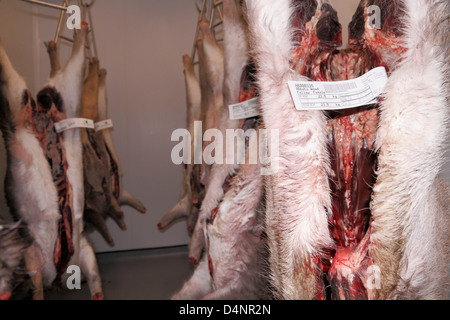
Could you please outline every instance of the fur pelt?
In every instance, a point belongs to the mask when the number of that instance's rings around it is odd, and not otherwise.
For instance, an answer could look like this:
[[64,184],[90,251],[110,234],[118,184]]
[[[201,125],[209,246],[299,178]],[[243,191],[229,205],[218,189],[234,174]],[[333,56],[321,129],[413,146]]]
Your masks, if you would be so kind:
[[[231,299],[264,299],[268,297],[268,290],[264,273],[265,263],[264,223],[262,206],[263,202],[263,182],[259,164],[243,164],[237,174],[232,180],[230,189],[225,195],[216,212],[212,213],[204,223],[203,230],[206,241],[205,253],[196,268],[192,276],[171,299],[186,299],[224,300]],[[250,139],[258,139],[256,131]]]
[[[223,95],[223,107],[218,114],[219,117],[215,125],[217,129],[221,131],[224,137],[227,129],[232,130],[239,129],[239,120],[230,120],[228,106],[239,102],[240,82],[242,73],[249,59],[248,52],[247,28],[243,19],[240,5],[234,0],[228,0],[223,2],[224,16],[223,24],[224,34],[224,40],[223,44],[224,60]],[[205,196],[202,203],[199,214],[198,221],[194,230],[194,235],[200,235],[206,219],[217,206],[224,196],[223,186],[227,178],[235,174],[239,168],[239,162],[236,156],[237,152],[234,152],[235,157],[231,163],[214,163],[211,167],[206,185]],[[200,250],[190,250],[190,258],[199,259]],[[191,248],[198,247],[194,244],[196,240],[194,236],[194,243],[191,244]]]
[[449,69],[448,57],[450,53],[448,31],[450,6],[448,1],[405,0],[405,40],[407,51],[401,64],[391,75],[384,94],[384,100],[381,105],[381,120],[376,142],[380,153],[377,183],[374,187],[372,206],[373,217],[370,252],[374,264],[380,267],[382,288],[378,293],[380,298],[427,299],[446,298],[448,286],[447,271],[449,248],[448,228],[449,224],[449,189],[439,180],[438,175],[444,162],[443,156],[447,137],[449,89],[448,83]]
[[322,112],[298,112],[295,108],[286,82],[292,80],[305,80],[290,69],[291,54],[294,48],[293,37],[293,30],[290,23],[292,12],[291,1],[247,0],[246,8],[250,32],[250,45],[257,70],[257,81],[260,94],[260,104],[265,125],[268,130],[279,130],[279,171],[265,179],[266,209],[266,229],[270,254],[269,258],[271,283],[274,289],[274,297],[285,299],[313,299],[317,278],[314,272],[314,259],[325,247],[330,246],[332,242],[329,234],[327,216],[331,208],[331,201],[327,175],[329,168],[326,144],[326,118]]

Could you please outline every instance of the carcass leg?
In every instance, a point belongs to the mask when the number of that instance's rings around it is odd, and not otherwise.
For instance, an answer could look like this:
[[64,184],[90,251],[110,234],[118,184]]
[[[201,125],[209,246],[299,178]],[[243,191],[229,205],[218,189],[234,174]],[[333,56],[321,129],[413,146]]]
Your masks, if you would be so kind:
[[158,225],[158,229],[162,229],[166,227],[171,223],[180,218],[185,217],[189,217],[191,211],[192,203],[189,196],[187,194],[182,198],[181,198],[177,204],[162,218]]
[[212,286],[212,281],[209,271],[208,260],[205,254],[200,262],[195,271],[192,277],[183,285],[182,289],[171,298],[173,300],[192,300],[201,299],[209,293],[211,292]]
[[33,296],[33,300],[44,300],[43,276],[41,270],[41,266],[37,254],[38,250],[35,243],[30,247],[29,247],[25,253],[25,259],[26,267],[31,276],[32,283],[34,287]]
[[121,193],[119,199],[119,205],[126,205],[131,207],[142,213],[146,213],[146,209],[144,206],[137,198],[132,195],[126,190],[122,188]]
[[89,209],[84,212],[85,217],[88,217],[89,223],[90,224],[97,230],[98,230],[101,235],[104,239],[109,245],[114,246],[114,242],[112,237],[106,224],[105,218],[97,213],[96,211],[90,210]]
[[81,236],[80,259],[80,265],[82,273],[86,277],[91,294],[93,300],[103,300],[104,296],[103,295],[101,280],[94,251],[92,247],[85,237],[86,236]]
[[205,244],[204,231],[206,220],[204,219],[199,215],[198,219],[195,226],[189,245],[189,261],[194,264],[196,263],[201,255],[203,249]]
[[48,42],[44,43],[47,49],[50,59],[51,69],[50,78],[54,77],[54,76],[57,72],[61,70],[61,68],[59,60],[57,48],[57,44],[53,41]]

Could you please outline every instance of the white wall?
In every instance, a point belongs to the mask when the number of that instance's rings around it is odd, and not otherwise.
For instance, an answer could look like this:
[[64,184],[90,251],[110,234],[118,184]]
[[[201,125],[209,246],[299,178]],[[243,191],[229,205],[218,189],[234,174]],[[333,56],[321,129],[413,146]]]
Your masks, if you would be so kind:
[[342,37],[343,43],[342,47],[347,47],[348,43],[348,26],[351,21],[354,14],[361,0],[330,0],[333,6],[338,13],[339,21],[342,26]]
[[[107,79],[110,117],[115,123],[113,137],[125,175],[124,186],[147,206],[148,214],[142,215],[130,208],[124,208],[128,230],[123,232],[110,220],[108,224],[116,245],[110,249],[98,234],[93,234],[91,238],[97,251],[120,250],[161,247],[186,244],[188,240],[185,221],[181,221],[164,233],[159,232],[156,226],[161,216],[176,203],[181,185],[181,168],[172,164],[170,156],[172,147],[177,143],[170,142],[172,130],[185,127],[185,95],[182,60],[182,55],[191,52],[197,18],[194,0],[97,0],[92,10],[93,21],[101,66],[109,70]],[[42,42],[54,39],[59,10],[33,5],[17,0],[0,0],[0,36],[15,67],[25,78],[34,95],[45,83],[50,69],[48,55]],[[1,140],[0,182],[2,198],[5,166],[5,151]],[[61,61],[66,62],[70,51],[69,46],[61,44]],[[6,207],[3,199],[0,203],[0,209],[4,211]],[[63,1],[52,0],[58,5]],[[72,34],[67,29],[66,36]]]

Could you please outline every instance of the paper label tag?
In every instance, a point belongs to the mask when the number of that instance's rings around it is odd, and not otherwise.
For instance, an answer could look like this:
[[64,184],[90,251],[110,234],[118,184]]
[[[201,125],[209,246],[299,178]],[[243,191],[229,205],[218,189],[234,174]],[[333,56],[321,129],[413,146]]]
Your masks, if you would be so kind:
[[329,82],[307,81],[289,81],[288,84],[297,110],[335,110],[352,108],[377,103],[377,98],[383,91],[386,85],[388,78],[386,71],[384,67],[378,67],[371,70],[362,76],[351,80]]
[[111,119],[109,119],[95,123],[95,130],[96,132],[101,131],[106,129],[111,128],[113,127],[113,123]]
[[56,132],[59,133],[72,129],[76,128],[80,128],[95,129],[93,120],[81,118],[70,118],[72,119],[67,119],[54,124]]
[[230,120],[238,120],[250,118],[255,117],[260,115],[260,113],[258,107],[258,98],[256,97],[251,99],[250,99],[243,102],[231,105],[229,105]]

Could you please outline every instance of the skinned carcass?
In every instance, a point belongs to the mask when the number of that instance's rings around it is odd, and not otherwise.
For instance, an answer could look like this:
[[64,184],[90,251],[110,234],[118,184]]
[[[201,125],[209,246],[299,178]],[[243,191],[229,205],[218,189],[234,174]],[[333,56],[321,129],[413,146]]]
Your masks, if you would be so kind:
[[[270,257],[271,283],[276,299],[433,299],[446,297],[448,250],[448,191],[439,180],[438,174],[442,164],[448,114],[448,85],[444,79],[448,74],[448,19],[449,5],[448,1],[398,1],[362,0],[350,26],[350,48],[338,50],[341,34],[336,12],[327,0],[289,1],[247,0],[246,5],[260,93],[260,101],[266,128],[280,129],[279,171],[265,180],[267,200],[266,224]],[[338,112],[296,111],[287,84],[291,80],[335,81],[355,78],[378,66],[385,67],[390,77],[379,104]],[[368,10],[373,5],[381,7],[380,28],[376,29],[371,25]]]
[[[96,135],[96,140],[98,144],[104,144],[107,154],[109,164],[109,174],[111,177],[111,185],[113,197],[111,201],[117,201],[119,206],[128,206],[136,210],[141,213],[146,213],[147,210],[141,201],[125,189],[123,185],[123,179],[124,175],[119,158],[112,139],[111,128],[106,128],[97,132],[102,134],[100,135]],[[98,111],[98,121],[101,122],[109,120],[108,113],[107,84],[106,86],[107,71],[104,69],[100,69],[99,88]],[[116,217],[114,215],[114,209],[111,213],[111,215],[118,225],[121,223],[120,213],[118,217]],[[113,206],[117,209],[116,203]]]
[[[104,142],[102,133],[91,129],[81,128],[81,139],[83,147],[83,159],[85,202],[84,218],[87,232],[94,228],[99,231],[107,243],[114,246],[114,242],[105,221],[108,216],[112,217],[122,230],[126,229],[124,219],[124,215],[117,200],[113,194],[113,188],[111,169],[111,162]],[[82,118],[91,119],[98,123],[99,92],[100,78],[106,76],[106,73],[99,77],[99,62],[97,58],[93,58],[89,66],[89,72],[84,84],[82,103]]]
[[[190,246],[190,261],[195,264],[198,260],[204,247],[204,241],[201,229],[197,223],[198,216],[205,194],[205,186],[211,165],[206,163],[203,158],[203,153],[210,141],[203,142],[198,146],[199,142],[194,139],[194,121],[201,122],[202,137],[207,130],[215,127],[219,120],[223,105],[223,53],[210,29],[210,23],[202,18],[198,23],[200,36],[196,43],[199,56],[199,80],[196,75],[191,59],[186,54],[183,58],[185,80],[187,99],[187,128],[191,136],[190,159],[183,169],[183,187],[178,202],[161,220],[158,225],[158,229],[163,229],[178,218],[187,217],[188,232],[192,235]],[[201,153],[202,164],[198,163],[196,153]]]
[[[216,128],[220,119],[224,103],[223,98],[224,68],[224,54],[223,50],[219,45],[210,27],[210,22],[205,19],[201,19],[198,24],[201,35],[201,40],[198,44],[200,82],[201,86],[201,104],[202,134],[204,135],[207,130]],[[208,180],[209,172],[211,166],[209,157],[204,157],[211,154],[208,147],[211,143],[211,137],[204,137],[202,152],[203,158],[201,168],[201,183],[205,186]]]
[[[246,31],[246,27],[242,15],[240,6],[233,0],[223,2],[224,17],[223,21],[224,37],[223,49],[224,57],[223,106],[227,106],[243,101],[249,97],[241,97],[241,87],[245,87],[248,73],[245,69],[249,61]],[[224,187],[227,179],[231,179],[236,173],[239,167],[239,163],[236,150],[234,151],[234,159],[212,164],[208,175],[208,179],[205,185],[205,195],[200,209],[198,221],[194,230],[194,235],[190,245],[189,257],[191,261],[198,261],[201,253],[200,241],[197,241],[198,237],[202,237],[204,227],[207,219],[222,199],[224,195]],[[241,129],[244,125],[243,121],[239,120],[230,120],[229,111],[227,107],[222,107],[217,116],[216,127],[225,136],[226,130],[232,130]]]
[[[197,42],[199,61],[199,73],[201,93],[201,114],[203,143],[201,149],[194,143],[194,160],[200,156],[201,160],[201,164],[195,164],[193,168],[193,201],[195,207],[201,208],[205,193],[205,188],[208,180],[212,159],[204,155],[210,155],[215,144],[211,142],[212,138],[205,135],[207,130],[216,128],[222,112],[223,102],[224,62],[223,51],[218,44],[210,28],[209,22],[202,18],[199,22],[199,28],[201,33],[201,37]],[[201,226],[197,219],[189,245],[189,259],[192,263],[196,263],[199,259],[203,250],[205,242]],[[201,155],[195,154],[201,151]]]
[[[261,172],[261,164],[250,162],[251,153],[257,153],[255,149],[248,147],[258,143],[259,135],[257,133],[259,121],[255,118],[240,120],[230,120],[229,108],[223,108],[218,127],[225,137],[226,130],[236,132],[240,129],[247,130],[241,135],[237,135],[238,140],[243,140],[244,154],[238,154],[243,150],[237,150],[239,143],[226,146],[234,150],[232,161],[225,163],[216,163],[212,165],[206,189],[206,194],[201,207],[197,226],[205,240],[205,251],[193,275],[171,299],[263,299],[268,297],[267,283],[264,274],[265,253],[263,207],[263,180]],[[238,3],[234,0],[227,0],[223,2],[224,16],[223,22],[224,32],[224,55],[225,59],[224,102],[228,105],[247,100],[254,95],[254,87],[248,62],[246,31]]]
[[33,241],[25,256],[27,270],[33,274],[32,278],[35,289],[34,299],[43,299],[43,288],[53,285],[61,285],[70,276],[65,272],[68,266],[79,266],[88,283],[93,299],[103,299],[101,283],[94,251],[83,234],[83,215],[84,199],[81,142],[79,129],[72,129],[57,134],[54,124],[66,119],[79,117],[84,74],[85,56],[84,48],[88,26],[83,22],[81,30],[77,30],[71,58],[64,68],[55,74],[38,94],[35,103],[24,81],[15,71],[3,47],[0,44],[0,52],[2,111],[2,127],[7,153],[7,169],[5,187],[7,201],[13,215],[24,222]]
[[[176,220],[183,217],[187,218],[187,222],[188,232],[191,234],[195,226],[198,214],[198,208],[193,205],[198,203],[198,196],[200,188],[196,186],[195,180],[200,180],[193,177],[194,155],[194,146],[195,140],[191,138],[194,137],[194,121],[201,121],[201,91],[199,81],[195,73],[194,66],[189,56],[184,54],[183,59],[185,84],[186,92],[187,114],[187,129],[191,136],[190,155],[190,161],[183,166],[182,183],[182,189],[177,204],[163,216],[157,226],[160,230],[165,228]],[[193,197],[197,197],[197,199],[194,204]]]
[[[139,200],[124,189],[122,184],[123,174],[120,163],[113,144],[110,127],[103,130],[96,130],[82,129],[82,133],[85,191],[86,199],[84,217],[86,224],[86,231],[98,230],[103,237],[110,245],[115,245],[106,223],[107,218],[111,217],[122,230],[127,230],[121,205],[128,205],[142,213],[146,213],[146,208]],[[85,82],[83,97],[83,117],[94,120],[95,124],[108,120],[107,109],[107,98],[106,83],[107,71],[103,69],[99,70],[99,59],[93,58],[91,63],[89,75]]]

